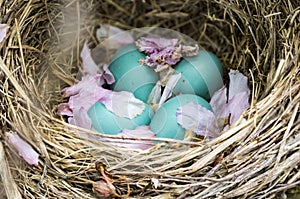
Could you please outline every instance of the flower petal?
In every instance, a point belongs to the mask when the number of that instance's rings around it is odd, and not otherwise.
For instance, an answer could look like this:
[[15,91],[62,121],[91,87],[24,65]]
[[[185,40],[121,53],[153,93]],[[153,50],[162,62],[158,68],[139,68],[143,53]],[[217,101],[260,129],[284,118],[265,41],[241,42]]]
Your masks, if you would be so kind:
[[158,108],[169,98],[172,96],[173,90],[177,83],[181,77],[181,73],[179,73],[177,74],[171,75],[166,85],[162,95],[160,101],[158,105]]
[[69,117],[68,119],[68,123],[76,126],[90,130],[92,127],[92,125],[90,117],[89,118],[87,111],[83,108],[79,108],[81,109],[75,109],[73,112],[73,117]]
[[[129,130],[125,129],[120,133],[116,135],[121,136],[136,138],[149,137],[155,137],[155,133],[154,133],[150,130],[150,126],[140,126],[133,130]],[[119,144],[117,139],[113,144],[118,146],[132,149],[140,149],[145,150],[153,146],[154,145],[154,141],[147,141],[133,140],[129,142],[125,143],[124,140],[120,140]]]
[[120,117],[125,117],[131,119],[135,118],[137,115],[142,114],[145,108],[145,103],[140,100],[134,97],[135,96],[131,93],[126,91],[122,91],[118,92],[113,91],[109,93],[106,96],[100,100],[106,107],[109,110],[115,114]]
[[221,129],[213,112],[202,106],[198,104],[191,102],[179,108],[176,113],[177,119],[177,123],[179,123],[183,128],[187,130],[191,130],[198,135],[204,136],[207,137],[216,137],[220,135]]
[[39,154],[33,149],[31,145],[30,145],[21,138],[16,134],[12,133],[7,133],[8,141],[8,143],[12,145],[17,151],[18,153],[28,164],[38,166],[38,160]]
[[8,28],[8,25],[4,24],[0,24],[0,41],[1,43],[6,36]]
[[96,75],[96,74],[101,72],[101,69],[97,65],[93,59],[91,55],[91,51],[88,46],[86,41],[84,44],[80,54],[82,61],[82,67],[85,74],[86,75]]
[[250,91],[248,87],[248,78],[241,73],[237,70],[233,70],[231,69],[229,73],[230,82],[229,85],[229,100],[234,96],[239,93],[245,92],[250,93]]
[[222,115],[223,112],[225,108],[225,106],[227,102],[227,89],[224,85],[223,87],[214,93],[210,101],[210,104],[212,108],[214,113],[215,113],[216,117],[222,117],[225,115]]
[[249,101],[248,103],[249,97],[249,93],[247,92],[240,92],[242,93],[235,94],[228,102],[225,106],[224,113],[222,114],[227,115],[231,114],[230,115],[230,124],[232,124],[239,119],[239,118],[244,110],[246,110],[249,106]]

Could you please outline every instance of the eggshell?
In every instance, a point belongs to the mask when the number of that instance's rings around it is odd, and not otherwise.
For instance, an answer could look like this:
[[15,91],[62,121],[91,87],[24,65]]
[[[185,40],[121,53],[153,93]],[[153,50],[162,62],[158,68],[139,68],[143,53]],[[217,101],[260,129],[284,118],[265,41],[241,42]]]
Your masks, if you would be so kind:
[[208,102],[204,99],[196,95],[188,94],[183,94],[172,98],[162,105],[157,111],[154,115],[151,121],[150,126],[152,131],[160,138],[171,138],[181,140],[183,139],[185,135],[185,131],[177,122],[176,112],[178,108],[182,106],[191,102],[193,102],[201,105],[210,110],[212,110]]
[[222,78],[223,74],[223,70],[221,64],[219,60],[213,53],[206,51],[199,51],[197,56],[187,57],[180,61],[175,67],[176,73],[182,73],[182,77],[178,82],[173,91],[174,95],[183,94],[195,94],[200,96],[208,100],[209,100],[214,93],[223,86],[223,82]]
[[153,112],[149,105],[145,104],[145,108],[142,114],[141,114],[137,116],[131,120],[127,118],[117,116],[112,112],[107,109],[106,108],[104,104],[100,102],[97,102],[89,109],[88,114],[92,122],[92,127],[99,132],[107,134],[114,135],[119,133],[124,129],[132,130],[139,126],[146,125],[148,125],[153,115]]
[[130,44],[123,47],[118,50],[113,58],[111,63],[109,67],[110,70],[114,76],[116,81],[112,86],[114,91],[128,91],[134,93],[135,97],[145,102],[146,102],[150,93],[152,89],[155,85],[159,78],[158,74],[151,68],[140,63],[139,60],[145,58],[145,54],[139,52],[134,44]]

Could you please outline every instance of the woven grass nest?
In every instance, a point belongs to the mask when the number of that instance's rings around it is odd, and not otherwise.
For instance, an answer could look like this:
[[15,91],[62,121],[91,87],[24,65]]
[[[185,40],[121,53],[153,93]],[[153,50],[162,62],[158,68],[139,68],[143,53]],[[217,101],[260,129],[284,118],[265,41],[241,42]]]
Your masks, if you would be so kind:
[[[0,93],[1,97],[0,170],[2,185],[1,198],[90,198],[102,197],[94,188],[95,184],[101,177],[95,166],[96,162],[106,165],[107,171],[114,179],[113,185],[116,191],[110,191],[110,197],[145,198],[274,198],[282,195],[285,191],[296,187],[300,182],[300,117],[300,73],[299,69],[300,5],[297,0],[278,1],[216,0],[140,1],[124,0],[94,1],[90,0],[84,1],[17,0],[13,1],[0,1],[0,23],[5,23],[10,26],[7,36],[0,45]],[[183,33],[193,38],[203,47],[213,52],[220,58],[225,70],[238,69],[248,76],[250,81],[251,95],[250,107],[235,124],[217,138],[200,142],[172,141],[157,145],[146,151],[138,151],[113,147],[109,143],[76,137],[76,133],[83,130],[67,124],[64,119],[56,114],[58,104],[63,101],[61,90],[76,81],[76,73],[80,67],[80,50],[84,41],[88,39],[91,48],[95,43],[95,30],[100,23],[106,23],[125,29],[154,26],[172,29]],[[28,165],[13,149],[7,142],[6,132],[16,133],[30,144],[40,154],[38,167]],[[92,134],[100,134],[95,132],[86,132]]]

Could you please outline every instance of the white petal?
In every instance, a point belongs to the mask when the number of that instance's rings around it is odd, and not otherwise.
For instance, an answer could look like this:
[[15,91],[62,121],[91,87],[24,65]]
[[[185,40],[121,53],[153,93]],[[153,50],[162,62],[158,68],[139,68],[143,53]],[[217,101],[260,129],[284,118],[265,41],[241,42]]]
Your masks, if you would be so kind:
[[85,74],[86,75],[97,75],[95,74],[99,73],[103,71],[97,65],[93,59],[91,55],[91,51],[88,46],[86,41],[84,44],[80,55],[82,60],[82,67]]
[[250,91],[248,87],[248,78],[241,73],[237,70],[233,70],[231,69],[229,73],[230,82],[229,85],[229,100],[235,95],[239,93],[244,92],[250,93]]
[[100,100],[106,107],[109,110],[115,114],[120,117],[125,117],[131,119],[135,118],[137,115],[142,114],[145,108],[145,103],[140,100],[134,97],[135,96],[131,93],[126,91],[116,92],[112,91],[111,93],[104,98],[100,99]]
[[159,103],[158,108],[169,98],[173,95],[172,94],[174,88],[181,77],[181,73],[177,73],[179,74],[175,74],[171,76],[170,77],[166,85],[163,93]]
[[180,107],[177,111],[177,121],[183,128],[187,130],[191,130],[195,133],[199,135],[210,137],[215,137],[219,135],[221,131],[216,118],[213,112],[212,112],[206,108],[198,104],[192,102]]

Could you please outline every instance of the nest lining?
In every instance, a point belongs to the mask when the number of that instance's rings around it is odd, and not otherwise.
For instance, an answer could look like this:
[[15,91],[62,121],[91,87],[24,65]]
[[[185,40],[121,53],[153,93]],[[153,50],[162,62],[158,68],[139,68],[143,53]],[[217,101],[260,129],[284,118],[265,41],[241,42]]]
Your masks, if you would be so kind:
[[[198,198],[230,198],[234,197],[249,198],[274,197],[299,184],[300,140],[299,129],[300,125],[299,112],[300,93],[299,62],[299,18],[300,8],[296,1],[275,2],[238,0],[229,2],[221,1],[111,1],[102,2],[86,1],[48,1],[34,0],[24,1],[14,1],[0,2],[1,23],[7,23],[10,27],[7,37],[0,45],[1,111],[0,174],[7,196],[15,198],[27,197],[32,198],[91,198],[99,196],[93,190],[93,185],[100,177],[95,168],[95,161],[103,162],[116,180],[114,184],[120,195],[133,197]],[[108,23],[126,29],[137,27],[154,26],[169,28],[186,34],[198,41],[201,46],[215,53],[220,57],[225,69],[235,68],[240,70],[249,77],[252,90],[251,106],[233,126],[216,139],[202,142],[192,142],[168,140],[166,144],[156,146],[147,151],[137,151],[115,148],[106,143],[76,136],[79,131],[111,138],[68,125],[56,115],[56,105],[62,101],[60,90],[76,81],[76,73],[80,68],[79,52],[84,40],[89,39],[91,47],[96,44],[94,34],[95,28],[101,23]],[[5,135],[9,131],[16,132],[33,146],[41,155],[38,167],[27,166],[17,155],[7,143]],[[123,175],[127,181],[122,180]]]

